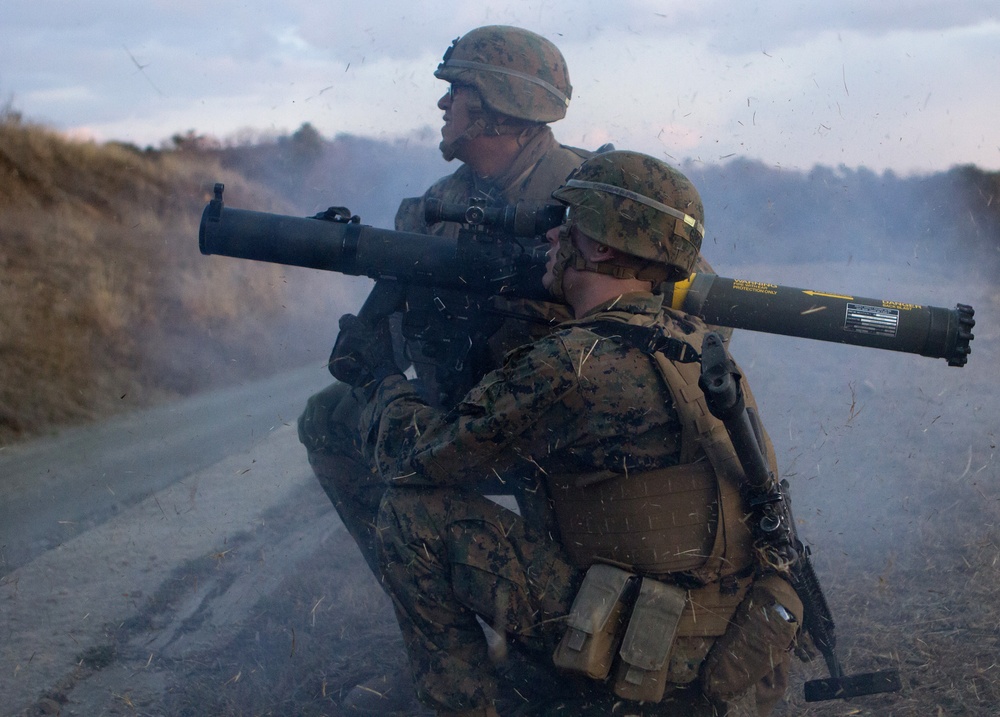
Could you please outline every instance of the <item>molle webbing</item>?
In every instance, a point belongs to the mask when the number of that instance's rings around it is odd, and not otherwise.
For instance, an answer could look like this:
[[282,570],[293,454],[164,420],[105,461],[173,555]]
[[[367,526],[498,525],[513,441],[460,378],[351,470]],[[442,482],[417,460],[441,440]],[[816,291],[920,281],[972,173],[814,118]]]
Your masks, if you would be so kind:
[[[674,399],[682,429],[680,463],[708,459],[717,480],[718,500],[720,517],[710,556],[700,568],[691,572],[707,584],[689,592],[689,602],[676,633],[681,637],[718,636],[724,633],[735,610],[748,590],[754,565],[752,535],[744,520],[745,510],[739,487],[744,479],[741,466],[724,425],[710,413],[698,383],[700,376],[700,362],[682,362],[673,360],[661,350],[651,353]],[[631,316],[629,325],[640,325],[650,320],[641,316]],[[747,406],[757,407],[748,388],[746,394]],[[767,439],[768,459],[775,465],[773,449]],[[708,331],[699,331],[691,336],[700,342]]]
[[749,530],[743,521],[744,510],[739,488],[741,478],[739,462],[724,426],[710,414],[697,381],[700,374],[700,364],[681,364],[670,361],[657,352],[654,358],[674,398],[675,406],[682,424],[680,463],[707,459],[714,470],[721,516],[710,556],[695,574],[704,582],[709,583],[742,571],[752,563],[752,538]]
[[[691,343],[700,343],[704,330],[676,339],[656,329],[652,317],[608,311],[599,322],[578,321],[579,325],[644,351],[654,359],[674,402],[682,426],[680,466],[630,475],[607,473],[603,482],[590,482],[595,476],[550,476],[563,541],[575,562],[586,566],[596,561],[614,563],[638,573],[694,585],[677,633],[680,637],[721,636],[748,587],[753,569],[752,537],[743,520],[745,511],[740,493],[741,468],[724,426],[710,414],[698,383],[701,367]],[[748,406],[754,403],[747,393]]]
[[610,563],[636,572],[653,576],[696,570],[705,564],[713,545],[717,515],[716,487],[712,466],[704,462],[627,475],[608,472],[604,474],[550,475],[549,484],[563,544],[575,565],[585,567],[597,562]]

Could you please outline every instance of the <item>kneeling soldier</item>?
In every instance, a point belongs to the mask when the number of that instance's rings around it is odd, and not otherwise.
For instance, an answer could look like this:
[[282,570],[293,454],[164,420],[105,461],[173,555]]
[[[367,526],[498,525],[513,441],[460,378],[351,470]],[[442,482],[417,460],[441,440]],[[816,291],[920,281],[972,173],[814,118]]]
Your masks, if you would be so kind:
[[[789,655],[801,620],[801,604],[786,581],[755,556],[738,487],[738,461],[698,389],[699,353],[707,329],[700,319],[669,310],[652,287],[686,277],[696,262],[704,233],[702,202],[685,176],[658,160],[633,152],[613,151],[591,157],[553,196],[568,205],[566,224],[549,232],[550,248],[544,286],[572,308],[574,317],[547,337],[509,352],[502,367],[486,376],[449,412],[429,407],[392,364],[387,329],[345,321],[367,369],[356,389],[366,404],[360,426],[366,452],[390,487],[382,502],[378,522],[380,560],[405,640],[420,698],[443,715],[497,715],[497,680],[480,620],[502,635],[505,642],[555,664],[568,682],[590,685],[580,693],[632,701],[623,714],[709,715],[768,714],[785,691]],[[541,509],[529,521],[471,489],[487,477],[522,476],[532,467]],[[763,435],[773,467],[773,450]]]

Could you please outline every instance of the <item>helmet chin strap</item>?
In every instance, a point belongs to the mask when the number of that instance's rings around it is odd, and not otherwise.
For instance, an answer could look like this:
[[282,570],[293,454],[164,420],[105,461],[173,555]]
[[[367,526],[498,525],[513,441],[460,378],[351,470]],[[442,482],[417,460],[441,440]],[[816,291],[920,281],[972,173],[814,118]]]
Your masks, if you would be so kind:
[[495,114],[491,111],[482,107],[476,110],[478,116],[462,134],[450,142],[441,141],[439,148],[445,161],[451,161],[456,158],[462,147],[465,143],[479,136],[519,135],[519,142],[522,146],[527,143],[529,136],[542,124],[511,122],[505,121],[504,116]]
[[578,261],[584,261],[571,237],[571,225],[565,224],[559,228],[559,247],[556,254],[552,270],[553,280],[548,289],[549,293],[555,298],[565,302],[564,278],[566,269],[575,267]]
[[449,162],[455,159],[464,144],[469,141],[484,134],[489,126],[485,118],[481,117],[476,120],[459,136],[449,142],[444,140],[439,144],[439,148],[445,161]]
[[564,282],[566,269],[571,269],[609,275],[619,279],[636,279],[657,284],[665,280],[667,272],[664,267],[653,262],[638,260],[630,261],[626,258],[625,263],[618,263],[613,259],[608,261],[594,262],[587,260],[572,237],[572,224],[564,224],[559,231],[559,245],[552,271],[553,279],[548,292],[558,299],[566,301]]
[[623,267],[611,266],[606,262],[592,262],[587,260],[577,245],[572,233],[572,224],[563,224],[559,231],[559,246],[553,266],[553,281],[549,288],[549,292],[557,299],[566,300],[564,283],[566,270],[571,269],[617,275],[623,271],[627,271]]

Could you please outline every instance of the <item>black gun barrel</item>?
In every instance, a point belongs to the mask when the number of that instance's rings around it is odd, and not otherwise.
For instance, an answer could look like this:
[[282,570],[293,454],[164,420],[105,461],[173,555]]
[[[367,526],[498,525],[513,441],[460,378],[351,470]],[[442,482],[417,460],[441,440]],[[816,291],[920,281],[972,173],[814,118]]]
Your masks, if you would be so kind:
[[454,242],[443,238],[415,234],[411,236],[397,232],[349,222],[327,221],[230,208],[223,205],[221,185],[216,185],[216,197],[204,210],[199,233],[199,247],[203,255],[217,254],[232,257],[336,272],[356,276],[418,278],[422,275],[441,277],[446,269],[454,269]]
[[770,283],[727,278],[708,274],[698,274],[674,286],[673,307],[702,317],[708,324],[918,354],[926,357],[946,359],[951,366],[965,366],[971,351],[970,343],[973,339],[974,311],[971,306],[960,304],[954,309],[950,309],[782,286]]

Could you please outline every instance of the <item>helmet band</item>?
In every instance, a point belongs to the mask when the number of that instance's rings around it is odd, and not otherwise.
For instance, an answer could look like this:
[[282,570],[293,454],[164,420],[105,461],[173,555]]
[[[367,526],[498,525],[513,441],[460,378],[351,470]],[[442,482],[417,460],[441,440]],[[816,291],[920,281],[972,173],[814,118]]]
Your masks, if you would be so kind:
[[438,73],[443,69],[451,68],[484,71],[513,76],[541,87],[561,101],[567,108],[570,103],[570,99],[554,85],[534,76],[511,69],[472,61],[450,59],[446,58],[438,69]]
[[619,196],[638,202],[674,217],[695,230],[700,236],[704,238],[704,226],[693,217],[653,199],[629,190],[611,184],[573,179],[569,179],[564,186],[570,188],[589,189]]

